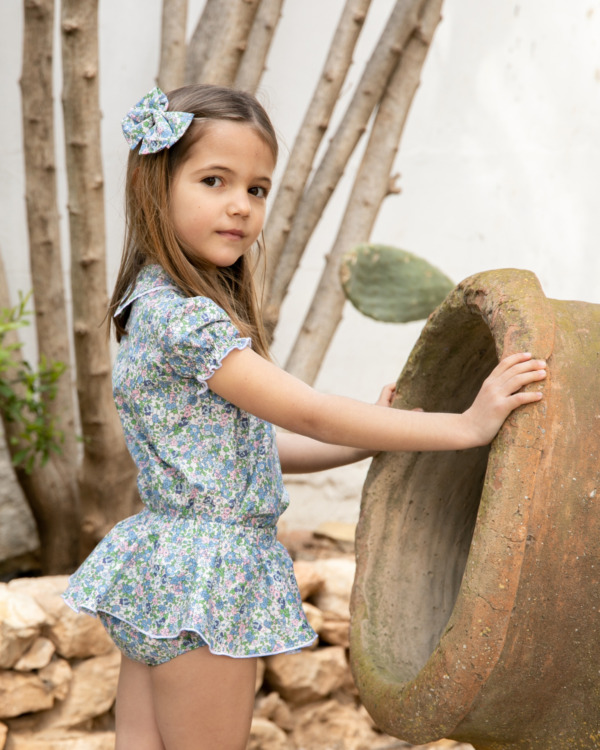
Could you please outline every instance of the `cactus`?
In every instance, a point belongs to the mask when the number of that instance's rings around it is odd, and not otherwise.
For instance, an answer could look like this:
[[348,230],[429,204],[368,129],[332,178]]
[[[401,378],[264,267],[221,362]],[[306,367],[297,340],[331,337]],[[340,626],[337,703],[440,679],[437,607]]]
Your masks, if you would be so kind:
[[425,319],[444,299],[456,285],[439,270],[414,254],[398,248],[382,245],[361,244],[343,256],[340,269],[340,278],[345,295],[360,312],[377,320],[396,323]]

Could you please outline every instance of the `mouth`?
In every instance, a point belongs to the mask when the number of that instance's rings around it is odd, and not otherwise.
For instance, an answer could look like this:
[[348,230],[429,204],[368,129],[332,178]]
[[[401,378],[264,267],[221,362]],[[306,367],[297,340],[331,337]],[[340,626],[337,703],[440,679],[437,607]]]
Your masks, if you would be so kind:
[[244,238],[245,234],[242,230],[234,229],[229,229],[227,230],[221,230],[217,231],[217,234],[222,237],[227,239],[238,240]]

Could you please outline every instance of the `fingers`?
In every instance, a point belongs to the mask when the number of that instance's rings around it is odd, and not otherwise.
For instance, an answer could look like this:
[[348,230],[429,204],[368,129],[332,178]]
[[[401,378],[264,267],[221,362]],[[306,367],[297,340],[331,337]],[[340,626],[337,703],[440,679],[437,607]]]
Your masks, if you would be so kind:
[[527,372],[533,370],[545,369],[546,365],[546,361],[539,359],[533,359],[531,353],[517,353],[503,358],[496,367],[493,372],[499,377],[507,374]]
[[376,400],[376,405],[384,406],[388,407],[390,406],[395,395],[396,391],[395,382],[387,385],[383,388],[379,397],[377,401]]
[[523,405],[536,402],[542,399],[543,395],[540,391],[525,391],[527,392],[520,391],[507,398],[507,405],[510,406],[511,410]]
[[[507,396],[514,394],[526,386],[544,380],[546,376],[546,369],[536,369],[526,372],[514,372],[509,371],[506,378],[498,382],[498,385]],[[542,396],[540,391],[534,391],[539,394],[538,398]]]
[[543,380],[546,376],[546,364],[544,360],[533,359],[530,353],[516,353],[503,359],[484,382],[472,406],[465,413],[475,436],[475,445],[484,445],[491,441],[510,412],[520,406],[538,401],[543,397],[539,389],[523,391],[523,387]]
[[505,389],[510,393],[514,393],[525,386],[543,380],[546,376],[546,363],[544,360],[532,359],[530,353],[519,353],[507,357],[503,359],[490,375],[489,380],[493,383]]
[[505,357],[501,360],[495,369],[499,373],[503,372],[516,365],[523,363],[533,362],[532,354],[528,352],[519,352],[512,354]]

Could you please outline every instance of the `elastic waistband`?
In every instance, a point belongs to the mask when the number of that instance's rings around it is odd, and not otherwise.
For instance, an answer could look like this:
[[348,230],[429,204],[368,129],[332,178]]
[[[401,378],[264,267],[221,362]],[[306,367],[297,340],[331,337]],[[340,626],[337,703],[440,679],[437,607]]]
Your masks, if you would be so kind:
[[173,521],[185,521],[194,523],[200,529],[204,531],[211,530],[218,534],[222,534],[224,530],[235,535],[246,536],[256,536],[261,539],[275,541],[277,534],[277,527],[275,522],[266,525],[262,525],[232,521],[210,520],[202,518],[192,512],[184,512],[189,509],[180,509],[166,508],[159,511],[146,507],[137,515],[140,519],[152,523],[166,517]]

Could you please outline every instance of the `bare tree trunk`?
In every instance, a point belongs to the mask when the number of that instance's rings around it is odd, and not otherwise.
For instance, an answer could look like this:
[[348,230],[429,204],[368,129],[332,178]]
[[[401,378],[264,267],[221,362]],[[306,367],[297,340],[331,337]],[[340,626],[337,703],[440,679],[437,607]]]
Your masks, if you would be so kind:
[[163,0],[161,31],[161,47],[159,69],[157,81],[160,88],[166,92],[179,87],[183,85],[184,80],[186,57],[186,33],[188,6],[188,0]]
[[256,14],[252,28],[248,36],[247,43],[234,83],[234,88],[254,94],[258,86],[263,73],[266,67],[266,61],[273,37],[280,18],[284,0],[262,0]]
[[278,320],[280,308],[307,244],[336,186],[353,151],[366,128],[370,117],[383,92],[391,74],[408,39],[417,25],[420,11],[426,0],[398,0],[368,63],[351,102],[309,186],[305,189],[275,272],[269,292],[265,318],[267,328],[273,330]]
[[[235,79],[246,45],[248,36],[261,0],[222,0],[217,6],[207,4],[197,28],[198,38],[191,41],[190,58],[197,55],[204,60],[201,69],[192,70],[187,82],[199,82],[227,86],[231,86]],[[210,24],[212,36],[207,38],[208,32],[203,29],[204,17]],[[202,52],[201,47],[207,47],[207,56]]]
[[237,0],[229,14],[227,21],[221,30],[219,42],[203,69],[202,74],[202,82],[226,86],[231,86],[235,79],[247,42],[248,35],[252,26],[259,4],[261,0]]
[[[43,573],[49,575],[66,574],[72,572],[78,563],[79,541],[79,528],[77,507],[69,493],[65,491],[72,479],[69,475],[69,470],[59,456],[51,456],[43,467],[38,462],[30,474],[20,468],[15,468],[16,477],[25,495],[35,520],[40,540],[40,562]],[[22,425],[7,419],[2,415],[7,445],[11,457],[21,450],[20,436],[22,431]],[[11,305],[4,265],[0,254],[0,309],[10,309]],[[18,333],[14,331],[6,334],[4,341],[5,345],[18,343]],[[22,360],[19,348],[11,352],[12,357],[16,362]]]
[[[77,542],[79,534],[79,507],[77,480],[78,448],[75,436],[75,417],[70,364],[71,360],[64,290],[58,216],[54,140],[54,116],[52,82],[53,62],[54,0],[24,0],[24,28],[23,61],[21,80],[27,214],[33,294],[35,306],[38,353],[49,362],[60,361],[68,368],[59,379],[54,400],[45,399],[48,412],[64,435],[61,454],[54,455],[43,471],[36,467],[32,476],[19,476],[22,486],[35,494],[26,496],[32,507],[42,542],[42,560],[44,573],[68,572],[77,563]],[[42,486],[51,485],[47,495],[40,495],[40,470],[44,475]],[[15,431],[15,425],[7,426],[7,434]],[[6,307],[11,305],[6,292]]]
[[409,109],[419,84],[421,71],[436,27],[440,19],[442,0],[427,0],[420,26],[413,34],[397,65],[380,105],[371,134],[337,238],[330,254],[310,308],[286,365],[288,371],[309,383],[313,383],[340,320],[345,299],[339,279],[339,267],[341,256],[355,244],[368,239],[380,206],[389,190],[389,178]]
[[84,451],[80,488],[83,515],[82,536],[82,552],[87,552],[109,529],[116,521],[136,510],[135,468],[127,450],[112,396],[110,353],[103,323],[107,307],[103,182],[100,146],[100,112],[99,108],[97,0],[62,0],[63,96],[67,172],[69,191],[69,221],[71,244],[71,274],[78,392]]
[[206,0],[205,6],[191,38],[187,52],[185,79],[186,84],[198,83],[203,80],[202,76],[204,67],[220,38],[221,31],[226,22],[229,13],[236,0]]
[[352,55],[370,5],[371,0],[346,0],[326,61],[304,119],[296,137],[294,145],[269,215],[265,230],[268,264],[265,282],[269,303],[264,310],[264,319],[270,334],[278,320],[280,303],[274,302],[269,292],[287,238],[316,154],[329,123],[330,118],[352,62]]

